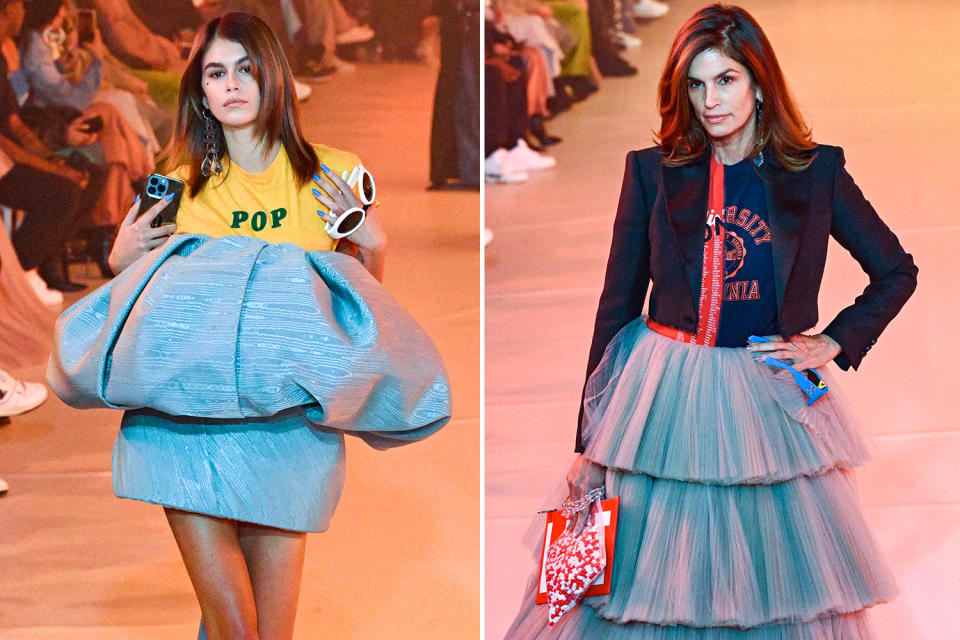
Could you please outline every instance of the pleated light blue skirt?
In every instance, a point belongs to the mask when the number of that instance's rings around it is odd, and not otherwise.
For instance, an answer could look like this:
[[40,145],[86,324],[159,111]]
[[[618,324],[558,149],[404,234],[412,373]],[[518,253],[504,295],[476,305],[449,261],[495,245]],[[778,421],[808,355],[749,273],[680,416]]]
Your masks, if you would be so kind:
[[866,608],[894,597],[897,589],[894,577],[878,551],[864,520],[850,469],[868,459],[852,415],[828,375],[831,391],[811,407],[788,373],[754,361],[747,350],[681,344],[647,329],[642,317],[627,325],[611,342],[586,387],[583,430],[586,457],[606,468],[607,495],[621,497],[610,595],[587,598],[549,629],[545,605],[534,605],[536,575],[531,581],[524,603],[506,638],[569,640],[866,640],[873,638]]

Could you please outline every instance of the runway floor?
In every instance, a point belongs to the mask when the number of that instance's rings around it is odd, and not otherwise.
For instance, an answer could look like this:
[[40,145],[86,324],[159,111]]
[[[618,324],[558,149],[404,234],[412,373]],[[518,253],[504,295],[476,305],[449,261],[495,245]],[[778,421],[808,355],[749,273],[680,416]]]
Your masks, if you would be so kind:
[[[348,437],[346,487],[329,531],[309,536],[296,639],[476,639],[480,634],[481,535],[480,530],[480,196],[474,192],[427,192],[429,128],[436,69],[416,64],[360,65],[358,71],[313,86],[313,95],[302,107],[307,138],[358,153],[376,177],[382,217],[390,241],[385,286],[429,332],[445,361],[453,387],[454,419],[440,433],[420,443],[383,453]],[[43,406],[0,427],[0,475],[10,483],[10,493],[0,500],[0,640],[163,640],[195,638],[201,613],[160,507],[113,497],[109,459],[121,416],[117,410],[75,411],[52,396]],[[43,365],[11,371],[28,380],[43,380]],[[76,274],[98,286],[93,265]]]
[[[953,371],[959,355],[954,336],[960,314],[955,241],[960,227],[955,211],[960,137],[960,25],[952,2],[742,0],[766,31],[817,141],[844,146],[849,172],[919,264],[918,291],[865,359],[859,372],[836,373],[860,417],[873,448],[873,460],[856,474],[868,520],[898,579],[902,593],[895,601],[872,609],[879,640],[956,640],[960,632],[953,618],[960,595],[960,488],[956,469],[960,454],[960,395]],[[598,93],[547,125],[565,141],[553,148],[558,167],[534,174],[526,184],[486,186],[486,223],[497,235],[485,254],[485,481],[486,529],[485,638],[501,639],[519,606],[521,592],[535,564],[520,539],[546,494],[562,480],[573,455],[578,403],[627,150],[650,146],[660,120],[655,107],[656,84],[678,26],[704,2],[677,0],[666,18],[640,26],[643,45],[626,55],[641,71],[634,78],[606,80]],[[832,242],[820,302],[821,328],[865,286],[866,278],[846,252]]]

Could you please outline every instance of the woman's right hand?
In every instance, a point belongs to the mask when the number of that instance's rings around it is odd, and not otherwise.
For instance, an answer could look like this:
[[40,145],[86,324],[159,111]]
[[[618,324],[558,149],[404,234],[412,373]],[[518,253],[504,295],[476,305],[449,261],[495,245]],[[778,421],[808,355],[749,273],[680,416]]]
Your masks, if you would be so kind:
[[152,221],[158,216],[168,202],[162,199],[149,208],[143,215],[137,218],[140,197],[138,196],[120,226],[118,234],[108,259],[108,263],[113,272],[118,274],[135,261],[153,249],[162,245],[176,230],[176,224],[169,224],[154,228],[150,226]]
[[[569,489],[568,499],[577,500],[592,490],[605,484],[606,468],[591,461],[581,454],[575,460],[568,472],[566,478]],[[573,516],[569,521],[567,529],[572,530],[574,536],[578,536],[586,525],[590,510],[586,508]]]

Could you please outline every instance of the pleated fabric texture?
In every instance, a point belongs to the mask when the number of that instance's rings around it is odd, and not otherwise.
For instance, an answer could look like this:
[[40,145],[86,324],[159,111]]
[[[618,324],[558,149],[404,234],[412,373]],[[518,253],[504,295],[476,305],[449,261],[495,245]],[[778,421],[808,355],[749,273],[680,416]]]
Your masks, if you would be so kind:
[[221,420],[171,416],[147,409],[125,412],[114,448],[112,461],[114,493],[119,497],[139,500],[187,511],[294,531],[317,532],[327,530],[342,491],[345,471],[343,432],[318,428],[308,421],[297,407],[270,417],[239,420]]
[[534,582],[506,639],[583,638],[662,640],[863,640],[874,638],[865,609],[895,596],[896,581],[877,549],[864,520],[850,468],[865,463],[868,454],[851,414],[835,386],[812,407],[788,373],[754,361],[750,351],[682,344],[649,330],[641,317],[625,327],[609,344],[600,364],[586,385],[584,428],[585,456],[607,468],[607,494],[621,496],[611,594],[586,599],[552,629],[547,628],[545,606],[533,604]]
[[355,259],[335,252],[306,252],[293,244],[271,244],[255,238],[236,236],[215,239],[185,233],[140,259],[115,278],[65,311],[57,323],[55,346],[48,369],[48,383],[62,400],[74,407],[148,408],[172,415],[233,420],[268,417],[293,407],[302,407],[305,418],[319,425],[358,434],[374,446],[385,447],[426,437],[444,425],[450,416],[450,389],[438,352],[421,328]]

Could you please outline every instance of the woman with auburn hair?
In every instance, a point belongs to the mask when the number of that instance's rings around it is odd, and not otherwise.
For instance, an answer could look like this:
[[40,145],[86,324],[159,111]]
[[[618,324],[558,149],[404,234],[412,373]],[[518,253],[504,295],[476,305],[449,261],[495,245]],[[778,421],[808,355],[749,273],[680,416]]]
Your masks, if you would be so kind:
[[302,133],[290,68],[275,36],[258,17],[232,12],[209,22],[197,35],[181,84],[176,131],[171,142],[168,177],[151,177],[149,189],[163,184],[173,198],[174,177],[185,184],[175,224],[152,225],[172,198],[163,196],[149,209],[134,203],[121,227],[109,261],[119,276],[62,315],[49,376],[51,387],[70,405],[126,408],[114,450],[113,473],[115,495],[162,505],[203,612],[199,637],[222,640],[287,640],[292,639],[307,532],[327,529],[344,481],[344,432],[352,432],[378,449],[411,442],[435,433],[449,418],[449,387],[437,352],[422,330],[381,287],[386,240],[374,208],[374,182],[355,155],[306,141]]
[[[549,629],[546,608],[534,605],[539,573],[507,638],[706,640],[864,640],[873,637],[865,609],[894,596],[897,585],[866,527],[850,471],[868,456],[846,405],[824,369],[829,362],[854,370],[915,289],[917,268],[845,170],[842,149],[815,143],[790,96],[770,43],[756,21],[742,8],[712,4],[693,15],[676,35],[659,87],[661,123],[657,146],[629,153],[588,363],[576,444],[577,458],[567,474],[569,527],[563,535],[576,537],[593,525],[589,504],[599,494],[620,499],[609,595],[586,597]],[[818,322],[817,299],[831,235],[860,263],[871,283],[819,333],[809,331]],[[650,287],[649,316],[641,313]]]

